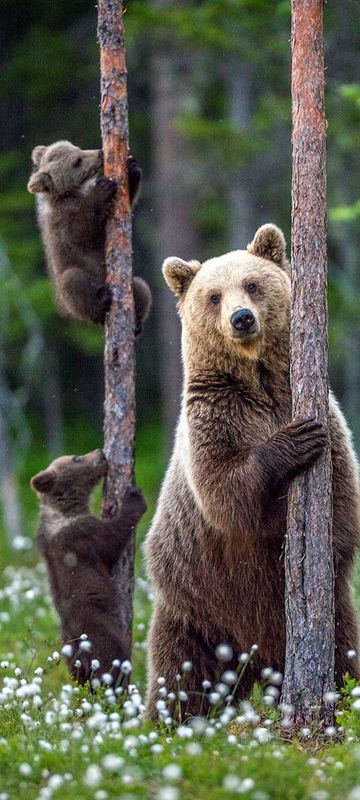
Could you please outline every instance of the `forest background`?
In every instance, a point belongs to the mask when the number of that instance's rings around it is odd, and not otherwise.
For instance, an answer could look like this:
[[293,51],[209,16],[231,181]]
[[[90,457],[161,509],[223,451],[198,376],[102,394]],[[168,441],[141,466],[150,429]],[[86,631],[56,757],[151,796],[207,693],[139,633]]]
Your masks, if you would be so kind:
[[[134,213],[134,271],[147,279],[154,295],[153,309],[137,348],[137,482],[143,487],[150,509],[141,526],[142,534],[148,526],[171,445],[181,392],[181,368],[179,328],[174,301],[161,278],[161,262],[167,255],[203,259],[245,246],[259,225],[270,220],[284,229],[290,250],[291,110],[290,87],[290,3],[283,0],[202,0],[187,2],[129,0],[125,15],[129,88],[131,150],[141,163],[144,175],[141,199]],[[32,146],[66,138],[85,148],[99,147],[99,57],[96,36],[97,8],[85,0],[63,0],[62,4],[39,0],[2,0],[0,7],[1,68],[0,73],[0,281],[0,488],[3,544],[0,558],[5,564],[9,558],[8,542],[17,535],[33,537],[38,504],[29,487],[29,477],[59,454],[85,452],[102,444],[103,364],[103,334],[100,329],[60,317],[55,306],[36,222],[34,198],[26,191]],[[354,433],[356,448],[360,450],[360,271],[358,267],[360,200],[359,196],[360,138],[360,24],[355,0],[325,6],[328,143],[330,368],[331,382]]]
[[[319,753],[316,742],[287,744],[276,731],[277,711],[263,704],[261,688],[255,692],[246,726],[212,720],[211,736],[188,742],[189,728],[157,733],[121,711],[118,722],[110,722],[107,696],[69,686],[69,678],[60,657],[59,626],[47,586],[44,568],[33,545],[38,507],[28,480],[53,458],[64,453],[82,453],[102,445],[103,399],[103,330],[61,317],[55,306],[36,222],[34,197],[26,191],[33,146],[66,138],[85,148],[99,147],[99,51],[96,37],[97,7],[86,0],[0,0],[0,663],[0,800],[14,800],[25,795],[31,800],[50,800],[56,790],[66,800],[153,798],[157,800],[223,800],[244,793],[253,800],[359,800],[360,714],[359,690],[348,682],[339,704],[337,723],[342,726],[344,741],[331,743]],[[202,260],[246,245],[260,224],[272,221],[284,229],[290,253],[291,174],[290,0],[128,0],[125,17],[129,87],[131,149],[144,169],[143,192],[134,215],[134,271],[148,280],[154,296],[153,310],[137,345],[137,481],[146,496],[149,510],[139,525],[134,620],[133,677],[143,695],[145,685],[146,637],[153,593],[144,578],[140,544],[150,522],[173,438],[181,391],[180,333],[174,300],[161,276],[162,260],[171,255]],[[356,448],[360,453],[360,270],[358,266],[360,206],[360,20],[357,0],[325,3],[326,87],[328,146],[330,380],[353,431]],[[360,571],[354,581],[360,608]],[[30,699],[23,692],[35,687],[37,694]]]

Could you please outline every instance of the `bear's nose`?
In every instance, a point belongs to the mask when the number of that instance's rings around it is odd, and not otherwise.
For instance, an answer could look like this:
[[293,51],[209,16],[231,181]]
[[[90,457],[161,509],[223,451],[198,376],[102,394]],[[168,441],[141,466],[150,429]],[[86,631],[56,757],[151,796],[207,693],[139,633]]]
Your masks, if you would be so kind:
[[256,319],[250,309],[244,309],[236,310],[231,316],[230,321],[232,326],[236,331],[249,332],[254,325]]

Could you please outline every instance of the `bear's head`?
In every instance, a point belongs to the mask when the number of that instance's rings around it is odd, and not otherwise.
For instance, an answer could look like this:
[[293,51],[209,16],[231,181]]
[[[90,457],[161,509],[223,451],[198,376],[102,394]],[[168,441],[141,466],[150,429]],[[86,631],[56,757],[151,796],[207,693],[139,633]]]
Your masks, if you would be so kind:
[[54,460],[47,469],[40,472],[32,478],[31,483],[33,490],[37,493],[42,504],[52,507],[65,515],[74,516],[79,513],[85,512],[88,508],[89,494],[99,481],[107,472],[107,462],[102,450],[98,449],[85,455],[79,456],[63,456]]
[[32,155],[34,170],[28,183],[28,190],[32,193],[38,194],[45,193],[51,197],[58,198],[70,194],[85,193],[95,181],[103,166],[103,155],[102,150],[82,150],[68,141],[63,140],[47,146],[40,145],[34,148]]
[[207,353],[212,360],[242,356],[254,360],[261,358],[268,347],[276,347],[281,338],[288,337],[291,293],[290,282],[290,267],[286,257],[286,246],[283,234],[275,225],[268,224],[259,228],[247,250],[239,250],[208,260],[204,264],[194,261],[187,262],[177,258],[166,258],[163,267],[163,274],[168,285],[178,298],[183,330],[183,339],[186,351],[198,352],[200,359]]

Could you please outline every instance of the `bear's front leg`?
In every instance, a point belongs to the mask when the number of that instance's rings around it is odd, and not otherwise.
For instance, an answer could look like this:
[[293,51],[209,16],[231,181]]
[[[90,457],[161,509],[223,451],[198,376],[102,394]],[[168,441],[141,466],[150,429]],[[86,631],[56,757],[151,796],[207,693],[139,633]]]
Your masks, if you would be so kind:
[[88,532],[92,537],[92,543],[100,559],[106,563],[111,570],[120,557],[123,550],[133,533],[138,522],[146,511],[147,506],[141,491],[138,487],[132,486],[127,491],[125,495],[120,513],[110,519],[104,520],[93,517],[88,525]]
[[272,487],[285,480],[290,482],[296,475],[308,468],[318,459],[328,442],[328,438],[322,426],[313,418],[300,418],[294,420],[279,430],[265,443],[256,448],[253,452],[259,460]]
[[102,176],[98,179],[90,193],[86,197],[85,199],[90,206],[94,222],[101,229],[103,229],[108,216],[111,211],[117,190],[117,182],[107,177]]
[[[256,446],[245,456],[230,447],[230,438],[220,437],[214,426],[211,436],[207,434],[206,445],[192,450],[192,473],[203,515],[209,525],[226,534],[253,536],[263,530],[264,514],[271,498],[281,489],[282,494],[286,493],[290,481],[299,473],[312,465],[321,454],[327,442],[327,436],[320,424],[313,419],[298,419],[283,427],[268,440]],[[202,423],[200,419],[190,419],[190,433],[194,430],[193,439],[196,440],[196,426]]]
[[68,268],[60,277],[57,283],[57,293],[59,301],[63,309],[71,316],[77,319],[104,325],[105,316],[111,305],[111,290],[109,286],[105,284],[96,286],[86,273],[82,270],[78,268]]

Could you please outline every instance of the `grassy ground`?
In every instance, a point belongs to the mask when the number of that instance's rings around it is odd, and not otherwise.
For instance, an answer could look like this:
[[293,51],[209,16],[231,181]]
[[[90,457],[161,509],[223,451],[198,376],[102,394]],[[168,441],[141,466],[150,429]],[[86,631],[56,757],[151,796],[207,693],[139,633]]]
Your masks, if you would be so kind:
[[[174,725],[155,729],[141,719],[145,680],[146,636],[151,607],[151,590],[141,575],[139,560],[135,603],[133,688],[130,700],[119,693],[115,699],[112,689],[101,688],[95,694],[71,684],[59,654],[58,621],[50,600],[44,568],[38,563],[35,548],[12,551],[2,546],[2,570],[0,596],[0,800],[20,798],[95,800],[145,798],[161,800],[224,800],[242,795],[250,800],[332,800],[360,800],[360,710],[356,710],[357,696],[349,692],[339,699],[337,725],[343,729],[341,744],[330,737],[322,746],[303,737],[290,744],[278,724],[278,713],[263,702],[263,689],[258,688],[250,704],[227,714],[219,702],[212,717],[201,730]],[[148,497],[155,499],[154,470],[147,469],[147,460],[140,458],[138,479]],[[142,447],[154,453],[154,440],[144,438]],[[33,500],[29,497],[29,519],[34,512]],[[140,538],[147,525],[146,519],[140,532]]]

